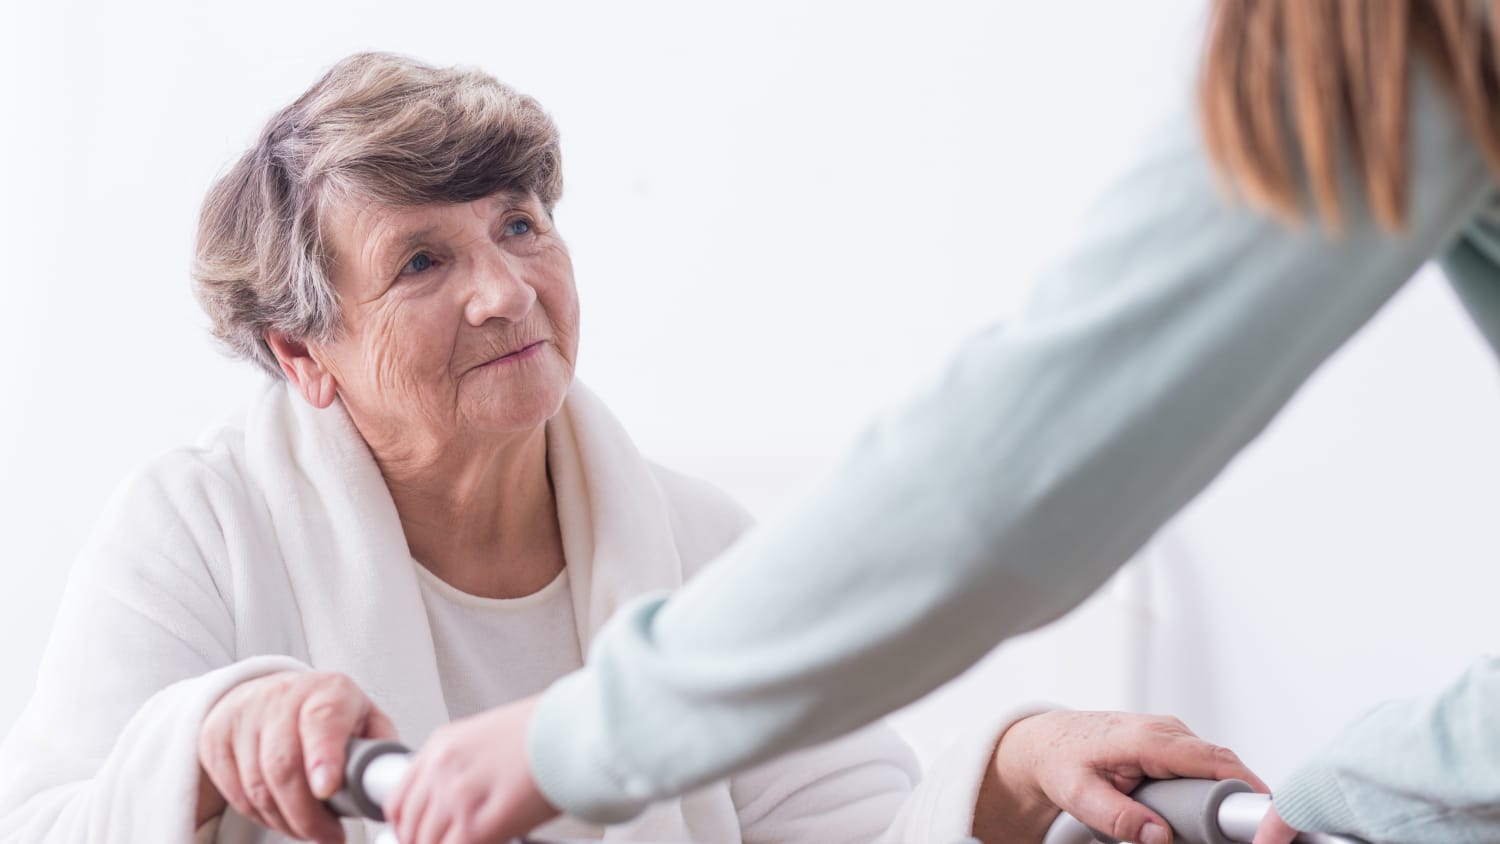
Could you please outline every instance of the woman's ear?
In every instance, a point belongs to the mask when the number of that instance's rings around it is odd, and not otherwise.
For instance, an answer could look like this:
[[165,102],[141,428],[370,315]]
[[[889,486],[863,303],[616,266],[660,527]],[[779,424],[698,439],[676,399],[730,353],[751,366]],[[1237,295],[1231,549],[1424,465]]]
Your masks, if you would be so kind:
[[326,409],[333,401],[337,394],[337,383],[331,372],[320,362],[312,356],[306,343],[292,339],[282,332],[267,329],[264,336],[267,343],[288,379],[309,404],[318,409]]

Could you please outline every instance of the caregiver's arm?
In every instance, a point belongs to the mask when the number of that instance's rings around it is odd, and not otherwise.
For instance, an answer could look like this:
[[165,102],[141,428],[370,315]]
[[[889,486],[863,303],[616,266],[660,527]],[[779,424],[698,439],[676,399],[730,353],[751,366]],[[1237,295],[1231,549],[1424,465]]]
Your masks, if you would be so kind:
[[[1371,840],[1418,843],[1500,839],[1500,680],[1500,663],[1490,660],[1476,664],[1451,687],[1429,698],[1387,703],[1349,726],[1336,741],[1304,765],[1276,792],[1276,808],[1286,824],[1269,823],[1262,829],[1257,844],[1279,844],[1292,840],[1296,830],[1358,834]],[[1458,295],[1494,348],[1500,344],[1500,204],[1493,197],[1466,227],[1461,238],[1444,253],[1441,265]]]
[[1413,95],[1410,230],[1384,237],[1353,201],[1341,239],[1332,243],[1314,227],[1293,231],[1254,213],[1224,209],[1190,119],[1184,114],[1109,195],[1078,237],[1071,258],[1043,280],[1038,299],[1016,322],[972,339],[936,385],[878,422],[812,496],[786,517],[760,527],[672,600],[630,605],[596,639],[589,668],[558,683],[544,697],[530,726],[530,769],[543,794],[563,810],[602,822],[628,817],[653,798],[678,793],[781,752],[837,735],[911,701],[965,669],[1000,640],[1057,618],[1101,583],[1261,430],[1313,370],[1373,315],[1428,256],[1442,250],[1491,189],[1490,178],[1430,79]]
[[[1454,841],[1500,841],[1500,660],[1487,659],[1474,665],[1451,686],[1428,697],[1385,703],[1349,725],[1331,745],[1296,771],[1275,795],[1275,808],[1290,826],[1305,831],[1339,832],[1390,844],[1447,844]],[[1257,842],[1276,841],[1264,833]]]

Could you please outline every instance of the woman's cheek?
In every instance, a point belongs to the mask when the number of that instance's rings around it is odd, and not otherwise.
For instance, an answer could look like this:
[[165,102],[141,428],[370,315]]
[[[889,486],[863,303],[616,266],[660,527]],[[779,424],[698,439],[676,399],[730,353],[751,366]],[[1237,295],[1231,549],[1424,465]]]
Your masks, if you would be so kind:
[[422,392],[423,373],[433,368],[423,365],[423,358],[431,355],[436,345],[428,329],[416,321],[400,318],[394,313],[386,312],[366,326],[368,342],[367,347],[374,386],[389,398],[397,397],[414,398]]
[[576,361],[579,338],[580,305],[575,288],[570,278],[564,288],[558,291],[554,301],[549,303],[548,311],[558,342],[558,348],[571,368]]

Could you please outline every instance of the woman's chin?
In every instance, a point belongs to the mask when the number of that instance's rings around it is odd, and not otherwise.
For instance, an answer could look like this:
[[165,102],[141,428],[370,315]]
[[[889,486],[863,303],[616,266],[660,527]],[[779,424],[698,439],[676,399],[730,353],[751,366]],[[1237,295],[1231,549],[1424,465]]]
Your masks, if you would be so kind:
[[543,425],[560,411],[567,394],[570,381],[559,381],[516,389],[473,390],[474,394],[464,404],[468,406],[462,416],[476,432],[497,433],[512,433],[533,430]]

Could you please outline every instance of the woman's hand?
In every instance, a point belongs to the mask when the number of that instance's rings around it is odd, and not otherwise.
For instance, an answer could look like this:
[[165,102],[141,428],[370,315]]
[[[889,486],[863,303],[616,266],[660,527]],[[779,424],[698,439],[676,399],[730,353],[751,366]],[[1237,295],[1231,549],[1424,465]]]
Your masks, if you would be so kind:
[[399,787],[382,808],[403,844],[504,844],[558,815],[558,810],[544,798],[530,775],[526,745],[527,727],[539,697],[533,697],[454,722],[436,731],[425,743]]
[[[1171,839],[1169,828],[1159,815],[1126,796],[1145,779],[1199,778],[1210,779],[1239,778],[1264,793],[1265,785],[1229,750],[1201,740],[1176,718],[1115,713],[1056,711],[1028,717],[1012,725],[1003,735],[981,793],[974,833],[983,840],[1016,840],[1018,831],[1031,840],[1039,840],[1045,829],[1060,808],[1092,827],[1120,839],[1148,844],[1167,844]],[[1015,819],[995,816],[990,807],[1022,811],[1024,830],[1019,830]],[[1038,815],[1038,805],[1050,809],[1045,815]]]
[[[342,785],[346,746],[351,737],[396,738],[394,725],[347,676],[341,674],[287,671],[247,681],[230,690],[210,710],[199,732],[198,756],[203,771],[222,800],[253,822],[292,838],[330,844],[344,841],[341,823],[322,803]],[[200,824],[204,819],[205,795],[200,793]]]

